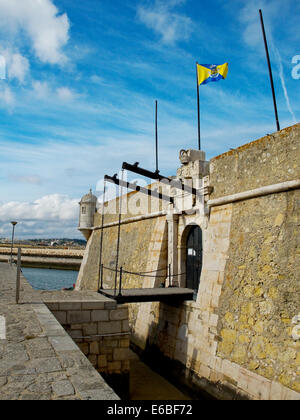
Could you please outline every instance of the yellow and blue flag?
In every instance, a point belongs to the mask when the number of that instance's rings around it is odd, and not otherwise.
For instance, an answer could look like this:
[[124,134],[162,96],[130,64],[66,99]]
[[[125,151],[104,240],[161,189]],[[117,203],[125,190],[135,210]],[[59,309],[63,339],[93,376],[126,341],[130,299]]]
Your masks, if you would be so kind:
[[228,63],[225,63],[221,65],[207,64],[197,64],[198,83],[199,85],[204,84],[206,84],[210,82],[216,82],[218,81],[226,78],[228,73]]

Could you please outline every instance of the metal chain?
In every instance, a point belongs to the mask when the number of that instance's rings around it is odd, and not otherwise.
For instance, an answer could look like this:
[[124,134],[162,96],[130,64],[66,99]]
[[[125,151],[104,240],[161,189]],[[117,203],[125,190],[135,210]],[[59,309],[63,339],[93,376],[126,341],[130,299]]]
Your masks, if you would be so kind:
[[[153,276],[140,273],[136,272],[131,272],[123,269],[122,272],[126,274],[130,274],[142,277],[157,278],[166,278],[166,275],[162,276]],[[103,266],[103,268],[110,271],[119,273],[121,271],[119,270],[113,269],[109,267]],[[177,277],[186,274],[186,272],[183,273],[175,274],[174,274],[169,277]],[[162,270],[157,270],[160,271]]]

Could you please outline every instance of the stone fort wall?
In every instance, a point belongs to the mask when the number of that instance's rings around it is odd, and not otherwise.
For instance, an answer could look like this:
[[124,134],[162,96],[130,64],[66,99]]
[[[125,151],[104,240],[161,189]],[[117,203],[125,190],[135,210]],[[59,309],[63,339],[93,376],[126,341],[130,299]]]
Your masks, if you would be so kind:
[[[161,360],[183,380],[191,386],[203,389],[219,398],[286,399],[300,399],[299,374],[299,342],[295,333],[300,312],[299,303],[299,249],[300,235],[299,231],[300,123],[272,135],[268,136],[212,159],[209,164],[209,178],[205,182],[213,188],[205,211],[178,212],[175,219],[176,252],[172,257],[175,271],[182,274],[185,270],[185,242],[190,226],[197,224],[203,230],[203,266],[197,299],[193,302],[185,302],[178,307],[157,303],[131,304],[130,308],[132,343],[144,353]],[[148,218],[146,198],[135,192],[135,200],[141,200],[141,212],[146,218],[134,221],[139,216],[131,214],[123,216],[123,220],[131,219],[121,226],[120,264],[129,271],[148,271],[164,268],[170,263],[170,233],[169,227],[168,204],[156,211],[157,217]],[[97,290],[99,266],[100,230],[95,228],[89,240],[76,287]],[[111,225],[119,218],[115,215],[105,221],[108,226],[104,229],[103,260],[104,265],[114,267],[116,255],[117,225]],[[233,195],[288,181],[298,181],[292,188],[283,186],[269,194],[255,195],[251,198],[234,200]],[[161,284],[161,278],[140,278],[132,276],[125,278],[125,287],[152,287]],[[108,269],[104,279],[111,287],[114,279]],[[224,204],[208,206],[216,200],[225,197]],[[95,227],[101,224],[101,215],[96,214]],[[185,275],[179,277],[179,283],[185,287]]]

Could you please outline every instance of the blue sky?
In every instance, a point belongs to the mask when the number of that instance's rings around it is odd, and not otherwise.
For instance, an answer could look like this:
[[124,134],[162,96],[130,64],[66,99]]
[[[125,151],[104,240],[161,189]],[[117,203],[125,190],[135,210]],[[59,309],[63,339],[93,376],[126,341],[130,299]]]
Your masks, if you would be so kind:
[[300,69],[296,67],[300,60],[300,3],[296,0],[230,0],[226,1],[174,0],[125,1],[114,0],[0,0],[0,54],[6,61],[6,79],[0,80],[0,237],[10,235],[10,219],[20,220],[17,231],[18,237],[49,237],[58,236],[81,237],[76,230],[79,198],[92,187],[94,191],[105,173],[112,174],[117,173],[123,160],[130,162],[139,161],[142,166],[151,169],[155,169],[154,138],[154,101],[158,99],[159,113],[160,172],[169,175],[174,174],[179,163],[178,153],[181,148],[197,148],[196,89],[195,62],[218,64],[229,62],[229,72],[226,81],[200,86],[202,147],[209,158],[275,131],[274,113],[258,13],[259,8],[263,9],[277,95],[279,116],[282,128],[300,121]]

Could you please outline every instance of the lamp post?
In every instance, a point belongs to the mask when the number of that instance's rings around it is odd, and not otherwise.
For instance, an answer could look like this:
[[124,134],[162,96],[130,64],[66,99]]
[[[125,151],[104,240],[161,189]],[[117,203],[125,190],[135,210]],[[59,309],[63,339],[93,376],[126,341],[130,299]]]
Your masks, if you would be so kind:
[[12,237],[11,252],[10,264],[14,263],[13,262],[13,254],[14,238],[15,226],[16,226],[18,222],[14,221],[11,222],[11,223],[13,227],[12,233]]

